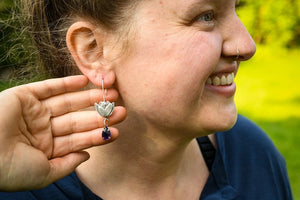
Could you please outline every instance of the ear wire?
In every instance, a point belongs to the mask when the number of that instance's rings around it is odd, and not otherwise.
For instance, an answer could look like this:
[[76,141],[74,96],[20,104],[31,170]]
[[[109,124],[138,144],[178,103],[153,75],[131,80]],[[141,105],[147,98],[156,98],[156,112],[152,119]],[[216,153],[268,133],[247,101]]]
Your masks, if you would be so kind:
[[107,93],[107,89],[104,89],[104,79],[102,79],[102,90],[103,100],[105,103],[105,100],[106,102],[105,97]]

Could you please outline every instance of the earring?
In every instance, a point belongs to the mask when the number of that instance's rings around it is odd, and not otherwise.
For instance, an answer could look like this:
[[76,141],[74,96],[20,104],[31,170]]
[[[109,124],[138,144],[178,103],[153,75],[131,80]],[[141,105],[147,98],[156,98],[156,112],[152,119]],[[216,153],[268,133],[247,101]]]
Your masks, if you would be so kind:
[[104,121],[104,128],[102,132],[102,136],[103,140],[109,140],[111,137],[111,133],[108,127],[109,125],[109,121],[108,117],[113,113],[114,105],[115,107],[114,102],[112,103],[108,101],[105,101],[105,97],[107,92],[107,89],[104,89],[104,81],[102,78],[102,87],[103,101],[100,101],[98,105],[97,103],[94,104],[95,108],[100,115],[101,116],[105,118]]

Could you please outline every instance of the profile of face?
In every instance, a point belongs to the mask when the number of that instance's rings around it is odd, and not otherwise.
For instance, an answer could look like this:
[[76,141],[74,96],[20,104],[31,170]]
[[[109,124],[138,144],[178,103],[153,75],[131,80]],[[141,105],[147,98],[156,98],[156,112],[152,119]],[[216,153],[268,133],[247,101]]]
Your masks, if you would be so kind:
[[[160,128],[173,129],[177,131],[192,132],[196,134],[200,132],[206,134],[231,128],[235,122],[237,113],[234,102],[235,84],[230,81],[232,74],[236,75],[240,61],[250,59],[255,53],[255,44],[236,14],[236,0],[217,0],[213,1],[207,0],[154,0],[152,1],[143,1],[139,6],[133,18],[135,27],[134,38],[130,42],[128,53],[116,60],[116,73],[119,86],[119,92],[126,103],[126,107],[133,110],[148,122]],[[240,60],[235,61],[238,55]],[[221,85],[218,85],[219,79]]]
[[[232,79],[236,75],[240,61],[247,60],[254,55],[256,47],[251,37],[239,19],[236,13],[236,0],[153,0],[149,1],[141,1],[132,16],[131,28],[128,35],[128,43],[124,52],[118,56],[116,52],[107,55],[112,58],[112,65],[116,78],[117,86],[121,99],[128,111],[147,126],[157,130],[171,131],[180,134],[188,134],[192,137],[209,134],[218,131],[226,130],[232,127],[236,121],[237,113],[234,101],[236,86]],[[114,49],[122,49],[122,44],[114,44]]]

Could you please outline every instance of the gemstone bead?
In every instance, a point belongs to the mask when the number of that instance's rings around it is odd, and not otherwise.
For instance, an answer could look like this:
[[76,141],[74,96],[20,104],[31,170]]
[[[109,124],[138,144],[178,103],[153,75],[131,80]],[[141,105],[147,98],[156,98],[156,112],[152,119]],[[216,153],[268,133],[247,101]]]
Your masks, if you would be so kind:
[[111,133],[108,127],[106,126],[105,126],[102,132],[102,136],[103,140],[110,140],[111,138]]

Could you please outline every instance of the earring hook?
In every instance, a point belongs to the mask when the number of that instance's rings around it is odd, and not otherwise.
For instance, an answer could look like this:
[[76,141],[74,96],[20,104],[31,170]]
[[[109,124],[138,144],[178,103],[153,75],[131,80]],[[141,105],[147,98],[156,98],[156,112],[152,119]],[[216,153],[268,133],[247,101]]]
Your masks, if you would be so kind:
[[104,79],[102,79],[102,90],[103,100],[105,103],[105,97],[107,93],[107,89],[104,89]]

